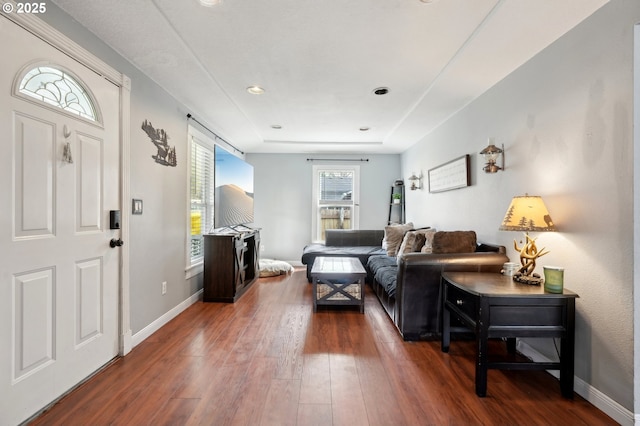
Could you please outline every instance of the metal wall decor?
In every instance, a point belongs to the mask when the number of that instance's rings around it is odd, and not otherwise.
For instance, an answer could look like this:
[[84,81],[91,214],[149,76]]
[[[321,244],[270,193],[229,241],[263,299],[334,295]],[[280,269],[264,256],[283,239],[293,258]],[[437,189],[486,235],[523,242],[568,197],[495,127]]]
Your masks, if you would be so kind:
[[70,143],[68,139],[71,135],[71,130],[70,132],[66,123],[63,127],[63,135],[65,139],[65,144],[63,150],[63,162],[69,163],[73,163],[72,152],[71,144]]
[[464,187],[470,186],[470,157],[468,154],[433,168],[428,171],[429,183],[429,192],[434,193],[447,191]]
[[168,145],[167,141],[169,138],[164,129],[155,129],[149,120],[145,120],[142,124],[141,128],[146,132],[151,141],[157,147],[157,154],[152,156],[156,163],[167,166],[175,167],[177,165],[177,161],[175,148]]

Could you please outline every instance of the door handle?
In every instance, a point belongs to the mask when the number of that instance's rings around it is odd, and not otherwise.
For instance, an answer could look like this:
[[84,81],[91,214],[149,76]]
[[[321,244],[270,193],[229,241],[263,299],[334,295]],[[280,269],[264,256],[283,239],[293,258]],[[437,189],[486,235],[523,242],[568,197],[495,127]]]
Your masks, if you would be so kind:
[[110,247],[112,248],[119,247],[125,244],[124,243],[121,239],[111,239],[110,242]]

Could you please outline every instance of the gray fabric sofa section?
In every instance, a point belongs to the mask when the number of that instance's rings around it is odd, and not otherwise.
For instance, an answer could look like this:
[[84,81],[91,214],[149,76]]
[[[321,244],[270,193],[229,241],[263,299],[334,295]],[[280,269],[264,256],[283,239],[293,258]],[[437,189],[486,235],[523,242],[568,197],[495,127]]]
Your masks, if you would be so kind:
[[[319,256],[336,257],[357,257],[365,267],[370,256],[375,255],[386,255],[386,251],[382,247],[382,240],[384,236],[384,230],[325,230],[325,244],[310,244],[303,249],[302,262],[306,266],[307,272],[307,279],[311,282],[310,272],[315,258]],[[367,280],[369,283],[372,277],[368,275]]]

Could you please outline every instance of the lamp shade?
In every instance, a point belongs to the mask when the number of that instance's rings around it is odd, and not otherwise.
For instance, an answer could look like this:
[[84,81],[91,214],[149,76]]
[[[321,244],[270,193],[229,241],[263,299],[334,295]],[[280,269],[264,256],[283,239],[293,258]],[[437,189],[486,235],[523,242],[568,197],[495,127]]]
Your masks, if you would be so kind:
[[506,231],[518,231],[527,232],[532,231],[536,232],[547,231],[557,231],[557,230],[543,201],[540,196],[532,196],[527,195],[523,196],[514,196],[506,213],[499,229]]

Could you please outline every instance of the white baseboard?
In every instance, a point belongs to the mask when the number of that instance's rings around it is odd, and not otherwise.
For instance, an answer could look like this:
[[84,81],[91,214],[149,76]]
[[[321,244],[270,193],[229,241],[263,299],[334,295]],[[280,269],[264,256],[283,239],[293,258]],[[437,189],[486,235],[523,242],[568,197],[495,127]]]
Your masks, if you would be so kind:
[[132,341],[132,346],[135,347],[178,315],[190,306],[202,298],[203,290],[200,290],[154,321],[146,327],[133,335],[131,339]]
[[[574,376],[574,391],[579,395],[609,416],[617,422],[624,426],[634,426],[634,414],[616,402],[606,395],[583,380]],[[524,341],[517,339],[517,350],[535,362],[555,362],[545,356]],[[559,372],[556,370],[548,370],[548,373],[559,379]]]

